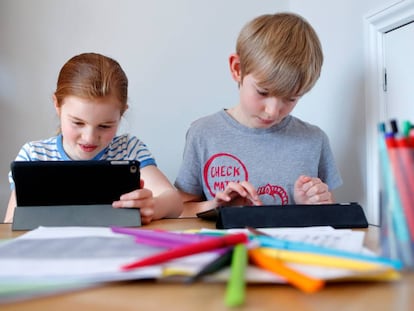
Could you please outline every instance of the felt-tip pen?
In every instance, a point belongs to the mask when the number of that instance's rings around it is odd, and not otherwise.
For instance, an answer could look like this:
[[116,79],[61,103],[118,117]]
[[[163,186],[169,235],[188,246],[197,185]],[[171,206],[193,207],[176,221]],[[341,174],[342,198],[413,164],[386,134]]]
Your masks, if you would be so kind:
[[150,265],[154,265],[163,263],[170,260],[182,257],[196,254],[207,251],[210,251],[231,246],[242,243],[248,243],[248,236],[244,233],[236,233],[234,234],[230,234],[220,237],[215,237],[206,239],[198,242],[176,247],[156,255],[145,258],[132,263],[121,266],[121,270],[127,271],[133,269]]

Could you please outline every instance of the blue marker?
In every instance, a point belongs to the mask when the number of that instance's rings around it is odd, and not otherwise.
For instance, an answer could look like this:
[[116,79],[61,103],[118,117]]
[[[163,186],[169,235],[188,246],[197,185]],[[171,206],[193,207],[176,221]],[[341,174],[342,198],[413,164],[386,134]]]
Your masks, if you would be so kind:
[[390,266],[398,270],[402,269],[402,262],[398,260],[395,260],[383,257],[367,255],[334,249],[312,245],[307,243],[289,241],[272,237],[264,236],[257,236],[252,239],[257,239],[262,247],[267,247],[279,249],[298,251],[308,252],[321,254],[340,257],[352,259],[357,260],[367,261],[379,264],[386,265]]

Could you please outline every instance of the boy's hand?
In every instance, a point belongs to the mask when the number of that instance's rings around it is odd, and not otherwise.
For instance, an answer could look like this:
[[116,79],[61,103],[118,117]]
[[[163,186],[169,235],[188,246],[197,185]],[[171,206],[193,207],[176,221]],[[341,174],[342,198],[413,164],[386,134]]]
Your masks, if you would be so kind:
[[294,188],[294,199],[297,204],[327,204],[334,203],[332,194],[329,190],[327,185],[318,178],[314,178],[307,176],[300,176],[295,183]]
[[253,185],[246,181],[239,182],[241,183],[233,182],[229,182],[224,191],[217,193],[214,199],[214,206],[244,205],[263,205]]
[[144,183],[141,179],[141,188],[125,194],[121,195],[120,200],[118,201],[114,201],[112,205],[115,208],[139,208],[140,210],[141,220],[142,224],[146,224],[150,223],[154,215],[155,202],[152,191],[148,189],[144,188]]

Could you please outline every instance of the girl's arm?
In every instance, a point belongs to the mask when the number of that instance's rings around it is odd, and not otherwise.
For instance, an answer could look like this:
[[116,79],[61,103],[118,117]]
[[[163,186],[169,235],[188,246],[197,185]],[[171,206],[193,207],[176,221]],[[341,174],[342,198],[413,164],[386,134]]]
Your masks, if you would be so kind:
[[177,217],[181,214],[183,206],[180,195],[164,174],[154,165],[144,167],[140,170],[141,174],[141,188],[128,193],[121,196],[119,201],[113,202],[113,207],[118,208],[140,208],[141,220],[143,224],[147,224],[156,219]]
[[10,197],[4,220],[5,223],[12,223],[13,221],[14,210],[16,206],[16,201],[15,190],[13,190]]

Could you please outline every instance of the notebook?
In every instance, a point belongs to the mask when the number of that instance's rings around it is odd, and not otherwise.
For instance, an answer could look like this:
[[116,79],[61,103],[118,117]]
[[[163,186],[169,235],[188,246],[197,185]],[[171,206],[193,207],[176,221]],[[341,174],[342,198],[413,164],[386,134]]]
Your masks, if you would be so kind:
[[139,161],[15,161],[10,164],[15,187],[17,204],[14,214],[12,230],[30,230],[40,226],[141,226],[139,209],[118,209],[112,208],[112,202],[119,199],[122,194],[127,193],[139,188],[140,180]]
[[199,218],[215,221],[217,229],[245,228],[246,227],[264,228],[271,227],[298,227],[321,226],[331,226],[337,229],[344,228],[365,228],[369,226],[364,212],[361,206],[357,203],[337,203],[335,204],[299,205],[275,205],[253,206],[224,206],[208,210],[197,214]]

